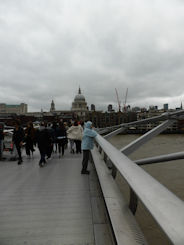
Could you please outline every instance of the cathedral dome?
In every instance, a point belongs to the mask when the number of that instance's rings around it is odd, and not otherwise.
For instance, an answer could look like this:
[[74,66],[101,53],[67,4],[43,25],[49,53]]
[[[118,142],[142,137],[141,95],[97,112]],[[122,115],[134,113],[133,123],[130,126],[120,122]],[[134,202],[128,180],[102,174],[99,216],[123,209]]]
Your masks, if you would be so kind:
[[81,90],[79,86],[79,90],[78,93],[75,97],[73,103],[72,101],[72,106],[71,110],[76,112],[79,117],[81,118],[85,117],[85,113],[86,113],[88,109],[87,108],[87,103],[86,103],[84,95],[81,94]]
[[85,97],[81,94],[77,94],[74,99],[76,101],[85,101]]
[[75,96],[74,101],[76,102],[80,101],[78,102],[82,101],[85,101],[85,97],[81,94],[81,90],[79,86],[79,90],[77,95]]

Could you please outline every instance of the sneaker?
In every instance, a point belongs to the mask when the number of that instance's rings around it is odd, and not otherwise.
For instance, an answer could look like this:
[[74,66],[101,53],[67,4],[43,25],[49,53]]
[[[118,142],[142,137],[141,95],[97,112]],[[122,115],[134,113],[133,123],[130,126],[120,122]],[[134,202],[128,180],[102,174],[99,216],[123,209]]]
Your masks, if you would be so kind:
[[39,166],[42,167],[44,166],[44,163],[39,162]]
[[86,170],[85,171],[83,170],[82,169],[81,174],[85,174],[89,175],[90,173],[90,171]]

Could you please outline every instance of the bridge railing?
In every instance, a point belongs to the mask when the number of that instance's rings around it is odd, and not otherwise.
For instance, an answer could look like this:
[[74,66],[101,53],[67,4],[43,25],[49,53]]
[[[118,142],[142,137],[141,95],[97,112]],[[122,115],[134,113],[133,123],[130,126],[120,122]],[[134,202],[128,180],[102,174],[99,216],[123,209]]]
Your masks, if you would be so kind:
[[181,245],[184,244],[184,231],[183,233],[184,225],[184,202],[166,188],[141,168],[138,166],[122,153],[108,142],[102,137],[99,134],[96,139],[97,144],[102,156],[105,156],[109,158],[113,165],[119,172],[127,182],[131,189],[142,202],[153,217],[165,233],[169,238],[173,244]]
[[[130,188],[130,199],[129,206],[132,212],[135,213],[137,208],[138,200],[141,200],[149,212],[167,236],[173,244],[178,245],[184,244],[184,202],[141,168],[132,161],[126,156],[135,150],[154,136],[158,134],[171,124],[176,120],[175,116],[177,117],[184,113],[184,111],[180,111],[171,115],[163,115],[162,119],[164,118],[168,120],[146,134],[141,137],[137,140],[125,147],[120,150],[117,149],[105,139],[98,134],[96,140],[97,148],[101,158],[105,162],[110,161],[112,165],[112,175],[115,179],[117,170],[118,170],[121,176],[125,179],[128,184]],[[179,156],[175,156],[175,158],[182,157],[181,154]],[[160,120],[160,117],[156,119]]]

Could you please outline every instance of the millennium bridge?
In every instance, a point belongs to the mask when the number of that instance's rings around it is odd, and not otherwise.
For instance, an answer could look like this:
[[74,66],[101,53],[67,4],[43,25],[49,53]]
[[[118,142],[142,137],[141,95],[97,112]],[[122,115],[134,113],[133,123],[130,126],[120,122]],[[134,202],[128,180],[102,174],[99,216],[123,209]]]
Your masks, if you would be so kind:
[[[0,245],[112,245],[116,244],[120,245],[129,245],[148,244],[143,233],[135,219],[135,214],[140,201],[142,203],[172,244],[179,245],[184,245],[184,202],[141,168],[140,165],[176,160],[184,158],[184,152],[172,153],[165,155],[138,160],[134,162],[127,157],[130,154],[155,136],[159,134],[178,120],[183,119],[184,111],[180,110],[172,113],[165,113],[159,116],[138,121],[98,130],[98,135],[95,141],[95,147],[91,152],[90,171],[90,175],[80,175],[82,157],[81,154],[71,154],[67,151],[63,158],[58,158],[55,153],[44,168],[39,168],[38,164],[39,158],[39,154],[37,150],[32,159],[24,159],[23,165],[18,165],[11,161],[0,161]],[[131,125],[146,123],[157,121],[161,122],[158,126],[148,132],[126,146],[119,150],[109,143],[108,139],[122,132]],[[116,180],[117,173],[125,180],[129,187],[130,192],[128,204]],[[101,135],[105,133],[105,137]]]

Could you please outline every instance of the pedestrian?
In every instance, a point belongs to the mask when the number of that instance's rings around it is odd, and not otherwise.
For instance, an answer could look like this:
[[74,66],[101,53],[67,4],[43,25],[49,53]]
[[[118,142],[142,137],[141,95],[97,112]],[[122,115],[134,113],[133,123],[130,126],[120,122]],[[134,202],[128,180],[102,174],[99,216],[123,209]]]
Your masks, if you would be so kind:
[[84,130],[84,121],[81,120],[80,123],[81,126]]
[[71,149],[71,153],[75,153],[74,148],[74,142],[76,146],[76,153],[81,153],[81,143],[83,130],[81,126],[80,125],[79,126],[77,120],[76,122],[75,120],[74,125],[72,125],[67,131],[68,137],[70,141]]
[[74,140],[72,132],[72,128],[74,124],[74,122],[71,122],[71,125],[69,124],[70,125],[67,131],[67,138],[69,139],[70,149],[70,153],[74,153],[73,154],[75,153],[74,148]]
[[51,127],[51,123],[45,123],[45,127],[46,127],[50,136],[50,143],[48,144],[47,153],[46,151],[47,159],[50,159],[53,151],[53,144],[55,141],[55,132],[53,128]]
[[68,126],[67,122],[62,123],[64,124],[66,131],[67,131],[69,127]]
[[27,126],[25,130],[25,140],[26,146],[25,144],[26,151],[26,155],[30,158],[32,152],[32,156],[34,151],[35,151],[33,144],[34,146],[35,138],[35,130],[33,126],[33,124],[31,121],[27,123]]
[[3,148],[4,134],[4,123],[0,123],[0,160],[4,159],[3,158]]
[[62,149],[62,157],[64,154],[65,146],[68,142],[67,137],[66,129],[63,122],[59,122],[59,127],[57,129],[56,134],[58,147],[59,153],[59,159],[61,156],[61,147]]
[[90,121],[86,122],[84,132],[83,131],[82,146],[83,154],[82,167],[81,174],[90,174],[90,171],[87,170],[89,157],[90,153],[90,150],[92,150],[94,146],[94,139],[97,135],[97,134],[92,128],[92,123],[93,122]]
[[16,120],[15,123],[15,127],[13,133],[13,139],[12,137],[13,144],[15,144],[18,154],[18,166],[20,163],[21,165],[23,161],[22,158],[21,148],[25,139],[25,136],[23,128],[21,126],[20,120]]
[[77,155],[79,153],[81,153],[81,144],[83,133],[83,129],[80,124],[79,125],[77,121],[74,122],[74,123],[76,134],[74,142],[75,142],[76,147],[76,151]]
[[53,135],[53,152],[57,153],[57,131],[58,127],[57,122],[54,121],[52,125],[52,127],[53,133],[52,131]]
[[42,167],[43,167],[46,162],[45,158],[47,153],[48,153],[48,149],[50,148],[51,140],[51,136],[46,123],[42,122],[39,129],[37,131],[37,135],[36,135],[38,147],[40,152],[40,157],[39,166]]
[[[67,131],[69,127],[67,123],[68,122],[64,122],[64,126],[66,130]],[[68,147],[68,137],[67,139],[67,143],[65,145],[65,149],[69,148]]]

